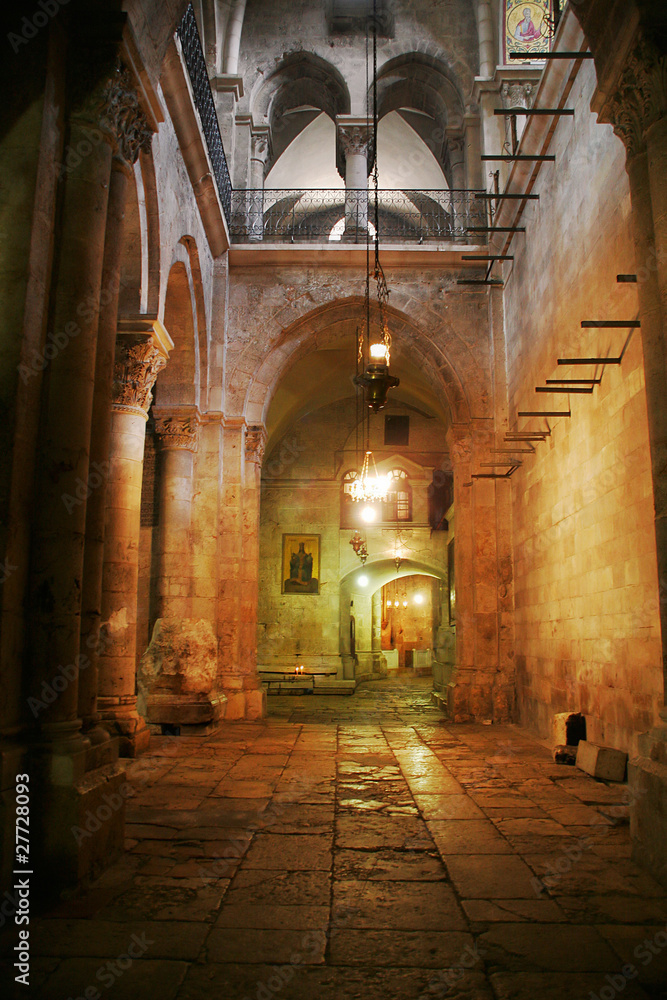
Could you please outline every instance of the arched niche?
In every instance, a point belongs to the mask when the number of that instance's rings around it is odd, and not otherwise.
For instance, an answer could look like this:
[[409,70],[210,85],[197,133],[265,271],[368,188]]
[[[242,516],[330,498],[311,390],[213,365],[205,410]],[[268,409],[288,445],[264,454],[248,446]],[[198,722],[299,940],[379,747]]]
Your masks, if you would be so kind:
[[168,363],[157,380],[155,391],[155,406],[168,407],[198,406],[200,402],[200,354],[199,347],[197,299],[187,250],[181,246],[181,258],[173,263],[169,273],[165,298],[163,322],[174,344]]

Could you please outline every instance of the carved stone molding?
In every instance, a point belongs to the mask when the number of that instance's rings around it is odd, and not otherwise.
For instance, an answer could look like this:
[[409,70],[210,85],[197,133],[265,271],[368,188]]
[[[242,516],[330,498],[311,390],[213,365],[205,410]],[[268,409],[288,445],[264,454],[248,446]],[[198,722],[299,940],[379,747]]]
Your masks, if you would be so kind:
[[155,434],[160,450],[177,449],[187,450],[197,452],[198,440],[198,428],[199,422],[196,415],[166,414],[155,416]]
[[152,391],[159,372],[165,367],[167,359],[155,346],[150,336],[129,339],[118,335],[114,368],[113,405],[116,410],[139,410],[147,414],[152,401]]
[[247,462],[252,462],[261,465],[263,459],[267,438],[267,434],[265,428],[261,425],[251,425],[246,428],[245,435],[245,458]]
[[524,108],[528,109],[532,108],[536,88],[534,83],[530,81],[504,81],[501,86],[500,93],[503,109],[509,109]]
[[667,56],[658,52],[653,45],[642,38],[632,51],[622,73],[616,90],[604,107],[600,120],[611,123],[615,133],[625,144],[628,157],[644,151],[646,143],[646,132],[658,121],[664,117],[667,110]]

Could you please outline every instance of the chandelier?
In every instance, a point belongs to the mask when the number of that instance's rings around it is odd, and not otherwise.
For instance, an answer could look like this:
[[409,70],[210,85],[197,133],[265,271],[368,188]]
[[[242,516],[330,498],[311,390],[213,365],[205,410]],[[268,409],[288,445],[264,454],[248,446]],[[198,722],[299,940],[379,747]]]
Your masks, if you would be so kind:
[[[352,501],[373,503],[386,500],[392,480],[390,475],[379,476],[371,450],[367,450],[365,456],[360,476],[352,482],[350,492]],[[373,464],[373,476],[370,470],[371,460]]]

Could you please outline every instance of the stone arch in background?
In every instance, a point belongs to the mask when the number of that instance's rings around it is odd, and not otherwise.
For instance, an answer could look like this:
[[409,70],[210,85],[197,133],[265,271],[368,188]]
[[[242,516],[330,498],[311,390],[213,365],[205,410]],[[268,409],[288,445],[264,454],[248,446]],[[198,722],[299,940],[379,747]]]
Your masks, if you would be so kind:
[[452,170],[453,162],[451,145],[455,136],[462,132],[465,108],[460,83],[445,63],[434,57],[414,52],[398,56],[385,63],[378,74],[378,114],[381,119],[395,110],[411,126],[432,152],[441,167],[450,187],[460,186],[460,180]]
[[251,98],[250,109],[255,123],[263,122],[270,126],[272,143],[266,166],[267,173],[292,141],[322,112],[335,121],[337,115],[348,114],[350,110],[350,97],[347,85],[339,71],[324,59],[312,53],[299,52],[288,56],[258,88]]

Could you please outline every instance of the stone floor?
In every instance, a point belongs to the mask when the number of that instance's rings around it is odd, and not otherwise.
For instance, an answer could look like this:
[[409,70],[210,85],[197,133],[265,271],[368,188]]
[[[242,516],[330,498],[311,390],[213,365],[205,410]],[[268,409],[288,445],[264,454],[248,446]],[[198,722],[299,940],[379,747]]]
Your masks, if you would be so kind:
[[228,725],[209,738],[154,738],[149,756],[128,764],[136,794],[128,802],[127,853],[87,892],[31,923],[33,987],[15,994],[51,1000],[153,1000],[411,1000],[445,997],[458,1000],[600,1000],[667,997],[667,892],[630,860],[626,788],[597,782],[572,767],[554,765],[547,749],[515,727],[451,725],[429,703],[429,680],[396,680],[363,684],[354,697],[272,696],[268,720]]

